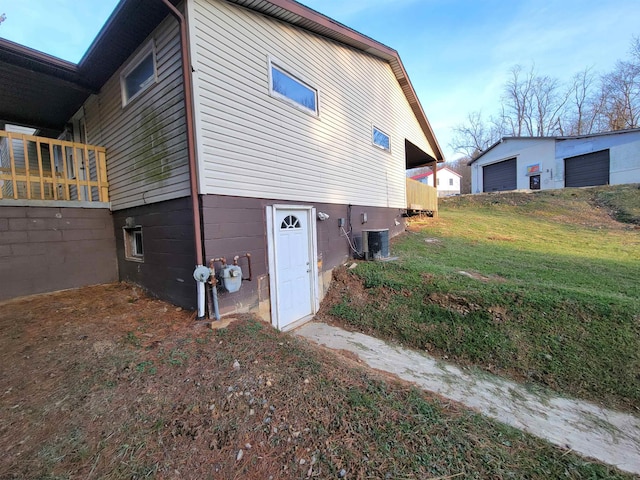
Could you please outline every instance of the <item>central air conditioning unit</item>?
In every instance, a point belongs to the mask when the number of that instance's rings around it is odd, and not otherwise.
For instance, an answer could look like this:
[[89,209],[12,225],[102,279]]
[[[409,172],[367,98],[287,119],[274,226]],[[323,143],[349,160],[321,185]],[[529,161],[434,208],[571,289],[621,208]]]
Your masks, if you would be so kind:
[[365,260],[380,260],[389,257],[389,229],[371,229],[362,231],[362,254]]

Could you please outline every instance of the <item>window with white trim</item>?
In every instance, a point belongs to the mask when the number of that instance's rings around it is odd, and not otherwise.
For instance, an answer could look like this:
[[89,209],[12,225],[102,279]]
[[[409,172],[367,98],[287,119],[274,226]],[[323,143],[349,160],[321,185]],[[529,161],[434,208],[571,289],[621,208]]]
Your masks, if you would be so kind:
[[120,76],[122,103],[123,107],[136,98],[157,82],[157,70],[155,45],[153,41],[150,41],[129,63],[123,70]]
[[286,102],[310,114],[318,115],[318,91],[289,70],[269,59],[269,91],[270,95]]
[[125,256],[126,260],[141,262],[144,262],[144,252],[142,230],[142,226],[137,226],[133,227],[123,227],[124,238]]
[[378,128],[373,125],[372,134],[372,139],[373,145],[386,151],[390,152],[390,136]]

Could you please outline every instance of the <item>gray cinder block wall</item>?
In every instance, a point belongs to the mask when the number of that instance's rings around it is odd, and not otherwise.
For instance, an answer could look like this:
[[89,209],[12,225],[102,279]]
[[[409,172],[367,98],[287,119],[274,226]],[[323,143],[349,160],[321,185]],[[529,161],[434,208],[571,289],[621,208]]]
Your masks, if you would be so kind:
[[0,208],[0,301],[22,296],[55,291],[95,284],[110,283],[118,280],[117,262],[113,221],[108,208],[71,208],[65,207],[7,206],[3,204]]

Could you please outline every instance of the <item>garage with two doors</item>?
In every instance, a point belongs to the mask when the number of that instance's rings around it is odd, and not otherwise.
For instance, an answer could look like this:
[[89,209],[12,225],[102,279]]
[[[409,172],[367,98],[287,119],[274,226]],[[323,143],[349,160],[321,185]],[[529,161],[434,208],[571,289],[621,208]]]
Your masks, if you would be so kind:
[[[564,159],[565,175],[565,187],[579,187],[603,185],[609,184],[610,164],[609,149]],[[483,192],[505,191],[517,189],[517,162],[515,157],[507,160],[492,164],[483,167]]]

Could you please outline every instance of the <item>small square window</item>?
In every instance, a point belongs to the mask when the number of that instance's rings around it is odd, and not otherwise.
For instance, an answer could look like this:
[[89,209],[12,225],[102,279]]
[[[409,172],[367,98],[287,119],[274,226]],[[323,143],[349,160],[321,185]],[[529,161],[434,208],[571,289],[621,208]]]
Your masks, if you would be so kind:
[[317,115],[318,113],[318,91],[296,76],[290,73],[285,69],[274,63],[269,59],[269,71],[270,79],[269,91],[271,96],[281,99],[302,110]]
[[125,106],[132,100],[141,94],[157,81],[156,61],[155,46],[153,42],[149,42],[142,51],[137,54],[123,70],[120,77],[122,98],[122,105]]
[[449,185],[452,186],[453,186],[454,183],[453,178],[450,178],[449,181]]
[[133,227],[123,227],[124,236],[125,258],[128,260],[142,262],[144,261],[144,253],[142,229],[141,225]]
[[381,130],[374,126],[372,134],[372,140],[374,145],[386,151],[390,151],[390,136]]

